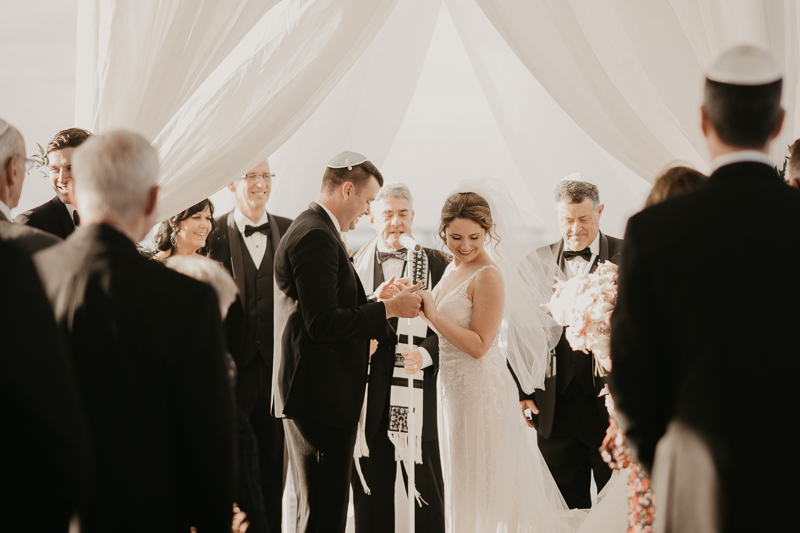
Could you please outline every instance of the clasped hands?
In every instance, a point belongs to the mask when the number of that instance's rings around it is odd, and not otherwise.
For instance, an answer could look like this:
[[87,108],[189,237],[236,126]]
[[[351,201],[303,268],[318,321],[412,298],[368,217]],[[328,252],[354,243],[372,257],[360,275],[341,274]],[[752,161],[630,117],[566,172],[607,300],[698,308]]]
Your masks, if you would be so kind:
[[413,285],[409,277],[398,279],[394,276],[387,281],[381,284],[374,293],[377,301],[386,303],[387,318],[397,317],[406,318],[415,318],[421,314],[425,319],[424,312],[425,308],[433,308],[433,300],[429,291],[421,291],[422,282]]

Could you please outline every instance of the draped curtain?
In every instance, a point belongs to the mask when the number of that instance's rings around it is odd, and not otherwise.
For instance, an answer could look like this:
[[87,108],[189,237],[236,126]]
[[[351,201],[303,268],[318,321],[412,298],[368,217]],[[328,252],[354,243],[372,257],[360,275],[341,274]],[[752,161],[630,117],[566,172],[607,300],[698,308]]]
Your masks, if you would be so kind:
[[[128,2],[124,0],[83,0],[79,8],[78,77],[76,96],[76,124],[100,132],[122,127],[137,130],[152,140],[161,160],[159,218],[165,218],[208,196],[279,148],[307,119],[363,53],[395,7],[397,0],[345,0],[219,1],[163,0],[159,2]],[[188,80],[174,69],[185,70]],[[149,105],[154,101],[163,101],[163,105]]]
[[773,145],[773,159],[781,161],[788,145],[798,134],[797,106],[798,92],[798,8],[794,1],[730,0],[504,0],[475,0],[520,60],[568,115],[601,146],[638,175],[650,180],[667,163],[676,159],[687,161],[701,170],[708,171],[707,154],[699,125],[699,108],[702,98],[703,72],[717,54],[734,44],[751,43],[769,51],[784,69],[784,105],[787,110],[787,120],[780,138]]
[[[125,127],[140,132],[155,144],[162,163],[159,215],[164,218],[208,196],[270,155],[280,174],[269,209],[292,216],[318,193],[320,172],[329,156],[341,149],[360,145],[379,165],[390,149],[416,85],[441,0],[156,0],[138,3],[121,0],[81,0],[78,19],[76,124],[96,132]],[[732,44],[750,42],[769,50],[784,67],[784,104],[788,115],[781,137],[773,145],[773,160],[781,161],[788,145],[798,134],[798,7],[790,0],[445,0],[497,123],[534,202],[537,215],[554,235],[551,194],[554,183],[570,172],[583,171],[598,183],[616,226],[641,205],[648,183],[670,161],[681,160],[707,171],[707,156],[698,123],[704,70],[715,55]]]

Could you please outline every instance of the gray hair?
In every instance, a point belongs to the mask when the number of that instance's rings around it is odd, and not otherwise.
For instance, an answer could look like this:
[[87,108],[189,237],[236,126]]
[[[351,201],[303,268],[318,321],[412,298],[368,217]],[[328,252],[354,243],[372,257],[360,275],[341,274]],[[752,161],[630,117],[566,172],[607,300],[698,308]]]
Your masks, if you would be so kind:
[[105,134],[92,136],[76,149],[73,161],[73,172],[76,182],[76,195],[82,213],[98,216],[112,215],[125,220],[131,220],[140,214],[146,204],[149,193],[157,184],[159,166],[157,153],[149,143],[140,135],[129,131],[120,130]]
[[403,183],[397,182],[387,182],[380,190],[375,199],[377,201],[386,198],[402,198],[408,200],[409,208],[413,211],[413,197],[409,187]]
[[582,203],[586,198],[590,198],[593,210],[598,211],[600,204],[599,191],[596,185],[587,182],[581,181],[562,180],[557,185],[554,193],[556,204],[561,203]]
[[0,171],[3,171],[10,158],[15,156],[25,158],[24,154],[25,150],[23,137],[17,129],[2,119],[0,119]]
[[227,270],[218,262],[198,254],[188,256],[184,255],[170,257],[166,262],[168,267],[187,276],[209,285],[215,290],[220,307],[221,317],[225,318],[229,308],[236,299],[238,291],[236,284]]

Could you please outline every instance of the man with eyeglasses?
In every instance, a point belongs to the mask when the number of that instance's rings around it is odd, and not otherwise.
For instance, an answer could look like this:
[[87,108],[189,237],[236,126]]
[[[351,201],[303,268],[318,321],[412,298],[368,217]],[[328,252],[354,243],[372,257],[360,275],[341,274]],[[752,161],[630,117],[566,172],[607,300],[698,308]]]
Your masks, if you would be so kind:
[[284,431],[282,421],[271,416],[270,411],[273,356],[273,259],[280,239],[293,220],[268,213],[265,207],[269,198],[274,177],[270,170],[269,163],[265,160],[227,187],[236,195],[236,208],[219,217],[216,229],[210,240],[210,257],[222,263],[231,273],[239,290],[239,298],[231,307],[225,324],[229,350],[237,365],[237,397],[240,405],[248,416],[258,441],[261,483],[264,495],[265,507],[270,531],[281,531],[281,503],[285,478],[284,443]]
[[69,192],[72,186],[72,156],[77,147],[90,137],[92,133],[80,128],[70,128],[58,132],[47,145],[47,157],[51,180],[56,196],[43,204],[23,213],[16,217],[15,222],[37,228],[65,239],[80,225],[80,217],[69,197]]
[[34,161],[25,157],[25,144],[22,136],[17,129],[0,118],[0,241],[12,243],[31,254],[43,248],[58,243],[61,239],[32,227],[12,223],[11,210],[18,205],[26,173],[32,169]]

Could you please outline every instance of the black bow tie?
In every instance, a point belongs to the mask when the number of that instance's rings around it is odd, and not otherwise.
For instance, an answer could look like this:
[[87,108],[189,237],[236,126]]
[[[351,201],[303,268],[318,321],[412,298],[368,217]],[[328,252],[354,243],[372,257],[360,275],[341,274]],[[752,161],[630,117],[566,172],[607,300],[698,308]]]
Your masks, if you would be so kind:
[[255,226],[247,225],[245,227],[244,233],[245,237],[250,237],[254,233],[259,232],[263,234],[268,236],[270,232],[270,228],[269,221],[259,226]]
[[565,250],[563,253],[565,260],[570,260],[576,257],[580,257],[588,262],[591,258],[593,254],[590,248],[586,248],[580,251],[571,251]]
[[80,226],[80,217],[78,212],[77,211],[73,211],[72,217],[75,225],[76,227]]
[[404,261],[406,258],[406,254],[407,250],[404,248],[393,252],[382,252],[378,251],[377,256],[379,264],[381,264],[391,258],[399,259]]

